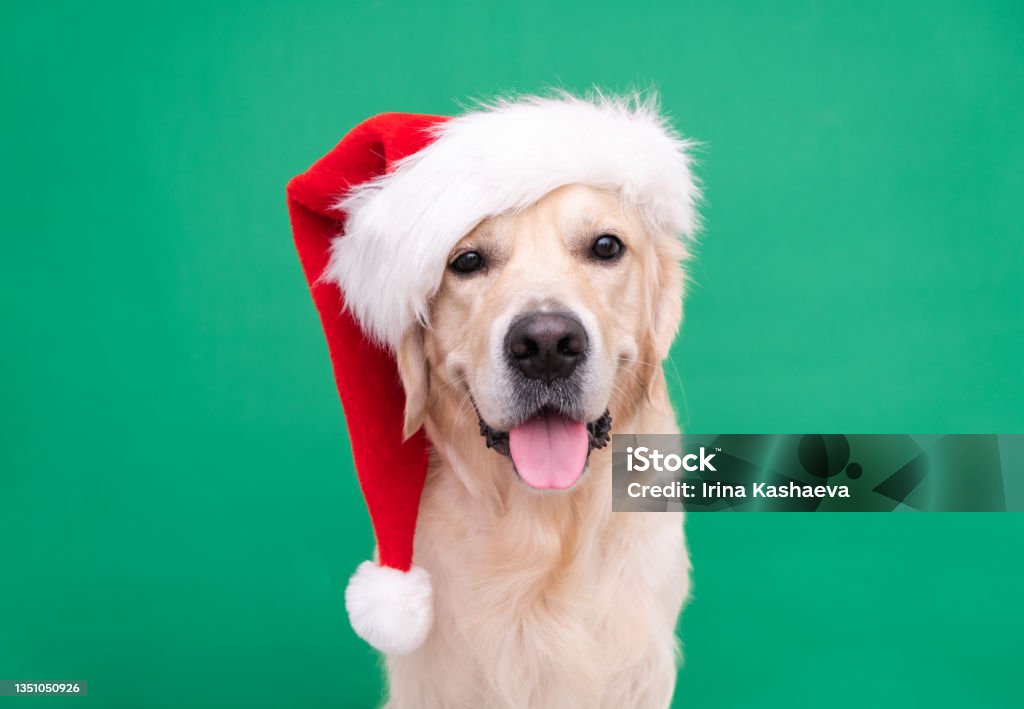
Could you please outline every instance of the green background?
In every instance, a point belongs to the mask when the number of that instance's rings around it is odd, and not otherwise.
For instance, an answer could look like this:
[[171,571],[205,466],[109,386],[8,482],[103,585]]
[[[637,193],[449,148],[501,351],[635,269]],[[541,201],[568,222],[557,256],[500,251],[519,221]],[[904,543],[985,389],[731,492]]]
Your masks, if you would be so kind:
[[[113,707],[344,707],[373,705],[381,687],[374,654],[348,628],[341,597],[347,577],[372,548],[371,530],[358,492],[320,328],[292,248],[283,187],[362,118],[386,110],[452,113],[461,102],[501,91],[657,85],[680,130],[702,141],[706,226],[683,331],[668,368],[681,421],[690,431],[747,432],[1024,432],[1024,6],[1019,2],[556,3],[214,2],[164,4],[4,2],[0,14],[2,256],[0,284],[0,679],[89,680],[87,699],[0,699],[0,704]],[[696,569],[694,597],[680,625],[687,652],[676,704],[689,707],[1024,706],[1020,669],[1024,654],[1024,515],[692,515],[687,528]]]

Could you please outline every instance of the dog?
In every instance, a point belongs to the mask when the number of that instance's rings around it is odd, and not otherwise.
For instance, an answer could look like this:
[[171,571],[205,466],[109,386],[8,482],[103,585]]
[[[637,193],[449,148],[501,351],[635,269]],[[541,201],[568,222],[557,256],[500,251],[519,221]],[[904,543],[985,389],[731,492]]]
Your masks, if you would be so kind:
[[573,183],[556,188],[530,206],[485,219],[451,249],[438,293],[431,301],[428,324],[419,323],[405,335],[397,351],[398,372],[406,395],[404,427],[408,435],[424,427],[432,449],[415,538],[417,564],[431,570],[436,621],[424,644],[412,654],[387,656],[388,707],[666,707],[672,699],[680,653],[674,629],[689,589],[690,566],[684,539],[682,513],[613,513],[609,431],[678,434],[662,367],[682,318],[685,247],[675,235],[656,231],[614,192]]

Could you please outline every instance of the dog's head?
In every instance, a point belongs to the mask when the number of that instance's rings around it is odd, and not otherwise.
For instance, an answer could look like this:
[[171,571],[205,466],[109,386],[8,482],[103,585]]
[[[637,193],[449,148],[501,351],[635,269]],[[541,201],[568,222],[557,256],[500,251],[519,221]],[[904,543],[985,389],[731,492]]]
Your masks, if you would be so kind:
[[[322,277],[343,289],[345,305],[368,337],[395,352],[406,395],[405,434],[412,435],[424,422],[439,451],[458,436],[461,454],[467,441],[510,457],[521,479],[537,489],[570,489],[584,472],[591,449],[605,445],[613,416],[627,422],[642,400],[663,393],[661,367],[681,318],[683,241],[695,232],[698,189],[690,169],[690,142],[673,132],[652,99],[559,96],[501,101],[422,130],[421,120],[398,114],[380,117],[348,137],[337,150],[354,151],[354,184],[334,206],[346,215],[344,233],[332,239],[330,262]],[[340,173],[334,164],[317,167],[316,177],[333,182]],[[478,424],[482,437],[466,435]]]
[[579,185],[557,188],[531,206],[484,220],[450,251],[439,291],[430,306],[429,325],[415,327],[403,340],[398,352],[399,371],[407,394],[406,432],[415,431],[440,398],[458,402],[462,424],[480,425],[480,444],[510,457],[521,480],[538,490],[571,488],[585,471],[591,449],[606,445],[612,415],[628,411],[649,394],[681,320],[683,246],[674,235],[656,232],[637,211],[624,205],[616,193]]

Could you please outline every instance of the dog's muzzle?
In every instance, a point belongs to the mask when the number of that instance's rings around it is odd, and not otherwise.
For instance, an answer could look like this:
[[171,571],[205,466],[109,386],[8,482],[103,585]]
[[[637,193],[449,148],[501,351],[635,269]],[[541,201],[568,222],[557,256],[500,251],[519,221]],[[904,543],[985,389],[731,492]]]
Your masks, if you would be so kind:
[[589,354],[590,342],[586,328],[572,313],[555,311],[536,311],[522,314],[510,325],[504,341],[504,353],[507,366],[507,383],[513,393],[506,404],[505,416],[512,422],[508,431],[493,429],[477,411],[481,433],[488,448],[511,458],[514,470],[523,482],[537,490],[565,490],[573,487],[587,470],[591,451],[608,445],[611,417],[607,409],[597,420],[586,422],[581,415],[587,378],[585,362]]

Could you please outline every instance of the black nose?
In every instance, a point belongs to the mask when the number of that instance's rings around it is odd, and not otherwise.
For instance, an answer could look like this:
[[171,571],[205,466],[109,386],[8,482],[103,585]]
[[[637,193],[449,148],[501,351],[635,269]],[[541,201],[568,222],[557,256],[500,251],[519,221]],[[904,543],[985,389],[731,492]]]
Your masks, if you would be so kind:
[[512,325],[506,337],[506,350],[513,366],[521,371],[528,378],[549,381],[570,376],[585,355],[589,339],[582,324],[576,318],[560,313],[541,312],[523,316]]

